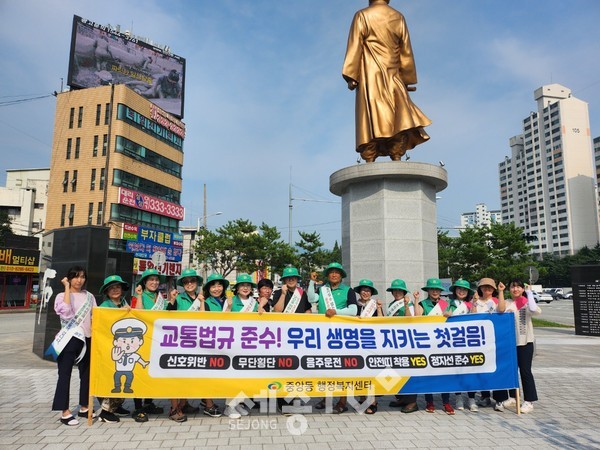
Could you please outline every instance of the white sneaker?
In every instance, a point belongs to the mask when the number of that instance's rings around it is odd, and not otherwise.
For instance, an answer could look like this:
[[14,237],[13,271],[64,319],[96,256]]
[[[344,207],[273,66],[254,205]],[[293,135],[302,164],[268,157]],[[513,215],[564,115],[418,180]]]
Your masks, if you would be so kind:
[[223,414],[226,416],[227,416],[232,419],[237,419],[241,418],[241,414],[235,409],[229,406],[226,406],[226,407]]
[[494,410],[500,412],[504,412],[504,407],[503,402],[496,402],[495,407],[494,405]]
[[456,396],[456,409],[459,410],[464,410],[464,401],[462,395],[462,394]]
[[503,401],[503,405],[506,407],[511,407],[516,406],[516,399],[511,397],[510,396],[507,400]]
[[534,408],[532,403],[527,401],[524,401],[522,404],[520,409],[521,413],[528,413],[532,412]]
[[235,410],[242,416],[246,416],[249,415],[249,411],[245,408],[243,404],[239,404],[235,406]]
[[474,399],[469,398],[468,403],[470,412],[478,412],[479,410],[479,409]]

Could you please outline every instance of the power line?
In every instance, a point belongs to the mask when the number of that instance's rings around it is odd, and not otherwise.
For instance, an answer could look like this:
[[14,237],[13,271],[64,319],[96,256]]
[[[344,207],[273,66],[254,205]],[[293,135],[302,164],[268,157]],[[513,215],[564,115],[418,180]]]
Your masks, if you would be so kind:
[[[4,101],[0,102],[0,107],[6,106],[10,106],[18,104],[25,103],[42,99],[50,97],[51,97],[55,94],[48,94],[40,96],[12,100]],[[11,98],[9,97],[1,97],[4,98]]]

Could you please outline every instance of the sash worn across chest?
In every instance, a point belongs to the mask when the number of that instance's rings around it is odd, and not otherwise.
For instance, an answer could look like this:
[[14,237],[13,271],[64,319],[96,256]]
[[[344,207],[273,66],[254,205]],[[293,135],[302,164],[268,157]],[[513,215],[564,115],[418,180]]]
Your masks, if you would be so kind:
[[93,296],[87,291],[86,301],[79,308],[73,318],[68,321],[61,324],[61,329],[45,353],[46,356],[51,355],[55,360],[64,349],[71,339],[74,337],[82,341],[84,345],[75,362],[77,363],[82,359],[86,352],[86,341],[84,332],[81,324],[91,312],[93,307]]
[[283,312],[286,313],[295,313],[298,307],[303,293],[302,289],[298,287],[299,288],[296,288],[285,309]]

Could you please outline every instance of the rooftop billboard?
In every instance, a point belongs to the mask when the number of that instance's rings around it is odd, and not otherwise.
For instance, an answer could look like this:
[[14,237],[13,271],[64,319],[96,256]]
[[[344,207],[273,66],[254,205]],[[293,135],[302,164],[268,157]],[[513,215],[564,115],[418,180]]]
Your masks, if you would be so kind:
[[165,111],[179,118],[183,118],[184,105],[185,59],[134,36],[117,31],[109,26],[101,25],[78,16],[74,16],[67,84],[73,88],[86,88],[112,84],[125,84]]

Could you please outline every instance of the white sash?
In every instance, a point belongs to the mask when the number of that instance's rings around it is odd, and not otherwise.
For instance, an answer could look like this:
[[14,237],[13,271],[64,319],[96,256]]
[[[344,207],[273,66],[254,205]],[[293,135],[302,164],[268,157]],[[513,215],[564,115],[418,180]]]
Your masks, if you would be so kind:
[[188,311],[191,311],[196,312],[200,311],[201,302],[200,301],[197,297],[189,308]]
[[[256,304],[257,303],[255,298],[251,297],[244,305],[240,312],[253,312]],[[240,301],[242,301],[241,298]]]
[[373,298],[371,298],[367,304],[363,307],[360,317],[365,318],[372,317],[377,309],[377,300]]
[[288,304],[283,312],[286,313],[295,313],[299,305],[303,291],[301,288],[296,288]]
[[392,303],[388,309],[388,311],[387,315],[389,316],[393,316],[401,309],[404,304],[404,300],[397,300]]
[[326,310],[332,309],[336,310],[336,304],[331,290],[328,286],[325,286],[321,287],[321,293],[322,291]]
[[439,301],[429,313],[428,316],[441,316],[443,315],[443,311],[441,307]]
[[158,292],[156,300],[151,310],[156,311],[161,311],[165,309],[165,300],[161,294],[162,293]]
[[68,321],[63,323],[61,322],[61,329],[48,349],[45,353],[46,355],[51,354],[56,358],[62,351],[73,337],[75,337],[83,342],[83,347],[75,362],[77,363],[82,359],[86,352],[86,344],[85,335],[81,324],[91,312],[93,305],[93,295],[86,291],[87,296],[85,303],[80,306],[74,317]]
[[452,314],[455,315],[461,315],[469,313],[469,309],[465,302],[464,301],[460,301],[457,307],[453,312]]

